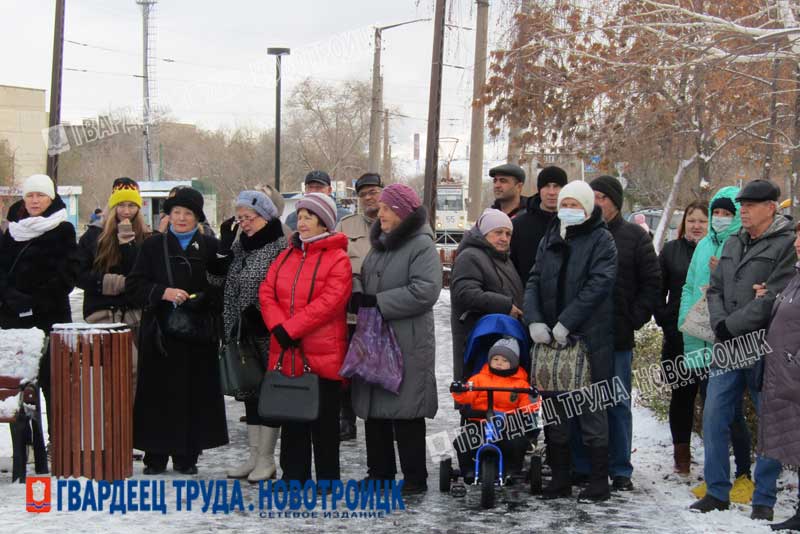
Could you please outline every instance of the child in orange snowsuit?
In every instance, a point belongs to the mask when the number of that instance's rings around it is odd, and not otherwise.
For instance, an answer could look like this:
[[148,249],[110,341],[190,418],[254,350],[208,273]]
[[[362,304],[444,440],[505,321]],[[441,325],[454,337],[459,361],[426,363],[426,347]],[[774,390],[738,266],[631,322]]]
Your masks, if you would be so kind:
[[[488,361],[478,373],[468,379],[476,387],[521,388],[530,388],[527,371],[519,367],[519,344],[514,338],[502,338],[493,345],[488,354]],[[504,434],[499,441],[494,442],[502,451],[506,473],[513,474],[521,471],[525,452],[530,442],[525,435],[511,437]],[[534,412],[539,410],[541,401],[537,398],[534,402],[529,395],[509,392],[493,392],[493,408],[495,414],[510,414],[518,410]],[[454,443],[461,470],[467,480],[474,471],[474,457],[476,446],[468,446],[475,440],[473,431],[472,438],[465,436],[471,432],[466,431]],[[461,393],[451,393],[457,403],[470,405],[473,410],[486,412],[488,405],[488,391],[468,391]],[[477,418],[470,421],[479,421]]]

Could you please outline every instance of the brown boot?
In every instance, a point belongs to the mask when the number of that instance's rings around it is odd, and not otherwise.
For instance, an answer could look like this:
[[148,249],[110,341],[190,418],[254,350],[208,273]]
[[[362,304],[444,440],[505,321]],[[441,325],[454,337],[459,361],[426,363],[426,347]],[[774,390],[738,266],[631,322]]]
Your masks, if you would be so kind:
[[674,471],[679,474],[684,475],[689,475],[690,473],[691,453],[690,444],[686,443],[674,444]]

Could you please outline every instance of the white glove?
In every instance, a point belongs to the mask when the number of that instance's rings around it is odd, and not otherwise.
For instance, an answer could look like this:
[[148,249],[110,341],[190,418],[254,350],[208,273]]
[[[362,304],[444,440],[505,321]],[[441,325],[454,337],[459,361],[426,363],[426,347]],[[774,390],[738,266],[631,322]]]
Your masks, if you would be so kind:
[[556,342],[560,345],[567,345],[568,341],[567,337],[570,331],[559,322],[555,326],[552,331],[553,336]]
[[544,344],[549,344],[551,341],[550,328],[544,323],[531,323],[529,326],[529,330],[531,337],[535,343]]

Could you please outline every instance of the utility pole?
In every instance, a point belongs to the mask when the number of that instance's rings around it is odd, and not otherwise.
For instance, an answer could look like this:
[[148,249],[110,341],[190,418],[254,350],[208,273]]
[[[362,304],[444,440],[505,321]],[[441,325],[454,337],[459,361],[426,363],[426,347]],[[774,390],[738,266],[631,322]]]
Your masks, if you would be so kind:
[[153,180],[153,169],[151,149],[152,138],[151,123],[151,77],[153,73],[151,71],[152,65],[151,60],[152,48],[150,28],[151,13],[156,0],[136,0],[137,4],[142,5],[143,27],[143,134],[143,177],[149,181]]
[[383,105],[382,101],[383,79],[381,75],[381,67],[382,27],[376,27],[374,33],[374,45],[371,110],[370,119],[368,158],[368,172],[378,172],[381,165],[380,158],[380,115]]
[[384,108],[383,117],[383,167],[381,175],[384,183],[390,182],[392,164],[391,157],[391,149],[389,141],[389,110]]
[[50,99],[48,141],[48,154],[46,168],[46,173],[53,181],[56,186],[58,181],[58,145],[62,141],[59,135],[59,129],[57,128],[60,123],[62,78],[63,50],[65,14],[65,0],[56,0],[52,65]]
[[441,107],[441,95],[444,43],[446,0],[436,0],[434,24],[434,34],[431,67],[431,77],[429,97],[428,126],[426,144],[426,157],[424,183],[424,204],[429,212],[429,220],[431,225],[435,230],[436,212],[436,191],[438,168],[438,153]]
[[485,118],[484,107],[482,100],[483,92],[486,81],[486,71],[488,40],[488,28],[489,0],[476,0],[477,6],[477,20],[475,54],[473,74],[473,94],[470,145],[469,162],[469,198],[468,221],[477,221],[482,205],[482,190]]
[[276,111],[275,138],[275,189],[280,193],[280,155],[281,133],[281,91],[282,69],[282,56],[290,54],[290,48],[272,47],[267,50],[267,54],[276,56],[276,103],[275,107]]

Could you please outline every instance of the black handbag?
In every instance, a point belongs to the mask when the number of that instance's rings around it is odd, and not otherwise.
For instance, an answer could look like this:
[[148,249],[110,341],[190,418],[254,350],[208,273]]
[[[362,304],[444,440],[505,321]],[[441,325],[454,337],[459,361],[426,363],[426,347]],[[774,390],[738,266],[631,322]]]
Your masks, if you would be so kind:
[[257,397],[264,374],[264,367],[262,358],[253,339],[248,336],[243,338],[242,331],[242,321],[241,316],[233,327],[228,341],[221,348],[219,354],[219,367],[222,390],[225,395],[232,396],[238,400],[245,400]]
[[294,353],[292,357],[291,376],[284,375],[281,371],[283,358],[287,351],[283,349],[274,369],[266,372],[261,383],[258,404],[258,413],[261,418],[269,421],[282,422],[310,422],[316,420],[319,416],[319,379],[317,375],[312,373],[303,350],[299,348],[303,364],[303,374],[295,377]]
[[[195,297],[194,302],[188,301],[179,306],[165,307],[161,317],[161,329],[164,334],[177,340],[194,344],[212,344],[216,339],[216,323],[210,313],[205,309],[204,294],[201,293]],[[168,250],[168,233],[163,233],[163,246],[168,280],[170,288],[175,286]]]

